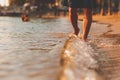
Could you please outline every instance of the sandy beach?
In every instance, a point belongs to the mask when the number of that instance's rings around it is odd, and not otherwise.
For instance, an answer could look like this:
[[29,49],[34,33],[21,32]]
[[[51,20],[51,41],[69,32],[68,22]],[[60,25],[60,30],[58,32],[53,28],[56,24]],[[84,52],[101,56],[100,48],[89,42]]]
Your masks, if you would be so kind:
[[[97,55],[93,52],[92,51],[93,55],[96,55],[96,61],[98,61],[97,65],[99,66],[96,71],[94,68],[93,71],[89,71],[89,69],[85,71],[86,72],[88,73],[84,74],[84,71],[81,71],[79,70],[85,70],[81,68],[78,69],[81,73],[87,79],[92,80],[90,79],[101,80],[120,80],[120,48],[120,16],[117,15],[107,16],[94,15],[93,18],[93,23],[105,24],[109,25],[107,26],[108,30],[107,31],[103,33],[98,36],[95,36],[94,41],[90,42],[90,44],[94,50],[98,53]],[[87,45],[78,40],[80,39],[75,39],[71,40],[71,39],[67,41],[64,48],[65,48],[62,54],[62,62],[65,64],[61,67],[63,67],[63,71],[67,71],[69,69],[73,72],[70,74],[74,74],[75,73],[74,68],[75,70],[75,67],[83,65],[87,62],[87,59],[93,58],[89,56],[89,57],[85,59],[77,58],[78,59],[81,61],[77,62],[82,64],[78,65],[80,64],[74,64],[74,62],[73,62],[70,61],[73,59],[73,55],[75,59],[76,57],[74,56],[78,53],[79,56],[86,57],[86,51],[88,50],[87,56],[88,55],[89,55],[91,51],[90,49],[89,49],[89,45],[85,47],[83,46]],[[70,75],[66,73],[62,73],[65,75],[63,76],[62,74],[62,79],[59,80],[62,80],[64,78],[67,80]],[[80,20],[82,20],[83,15],[82,17],[80,14],[79,19]],[[69,77],[70,79],[68,80],[73,80],[70,78],[74,78],[74,76],[70,77]],[[83,49],[80,48],[81,44],[83,48]],[[84,50],[82,50],[86,48],[87,48],[84,53]],[[87,64],[88,66],[91,62],[91,61]],[[83,78],[79,77],[81,78],[79,79],[85,79]],[[93,63],[92,65],[96,65],[92,62]],[[67,55],[68,53],[69,55],[69,56]],[[75,60],[75,63],[78,63],[76,62]],[[84,68],[86,67],[85,65]],[[66,68],[67,66],[67,70]],[[76,77],[78,77],[77,75]],[[103,29],[104,31],[104,28]],[[67,56],[69,57],[66,57]],[[71,60],[68,60],[69,59]],[[68,76],[65,76],[66,75]]]
[[[102,74],[102,78],[103,77],[105,78],[99,80],[120,80],[120,54],[119,55],[120,51],[120,21],[119,23],[120,19],[120,16],[118,15],[105,16],[97,15],[93,15],[93,23],[102,24],[106,24],[108,29],[107,31],[103,33],[101,31],[101,35],[95,37],[93,42],[91,42],[91,45],[97,49],[95,49],[99,54],[97,60],[98,60],[99,70],[97,71],[100,77]],[[79,15],[79,20],[82,21],[83,17],[83,15]],[[66,44],[68,44],[69,47],[69,44],[74,43],[74,41],[71,42]],[[105,30],[104,27],[103,30]],[[98,80],[98,78],[95,79]],[[92,72],[91,74],[93,74]],[[68,19],[68,16],[67,17]]]
[[120,76],[119,78],[120,74],[120,24],[119,20],[120,22],[120,17],[119,15],[105,16],[101,16],[95,15],[97,16],[93,16],[93,21],[97,21],[97,23],[105,24],[109,24],[108,29],[108,31],[99,36],[99,40],[98,40],[97,44],[98,46],[100,40],[101,42],[105,40],[103,40],[104,38],[107,42],[107,44],[106,44],[103,42],[101,46],[99,44],[99,48],[96,50],[100,51],[100,54],[99,61],[101,73],[104,74],[105,78],[105,80],[120,80]]

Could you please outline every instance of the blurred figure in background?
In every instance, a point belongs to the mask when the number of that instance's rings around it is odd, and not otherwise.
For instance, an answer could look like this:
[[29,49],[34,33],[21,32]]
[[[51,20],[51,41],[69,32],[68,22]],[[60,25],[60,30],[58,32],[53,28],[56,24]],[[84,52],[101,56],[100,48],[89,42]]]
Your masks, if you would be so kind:
[[59,16],[59,3],[57,1],[54,6],[54,14],[55,16]]
[[29,18],[27,14],[22,14],[21,18],[22,16],[22,21],[25,22],[29,21]]
[[30,13],[30,9],[31,5],[29,1],[27,0],[26,1],[24,5],[23,4],[23,9],[24,13],[29,14]]
[[31,6],[30,2],[27,0],[26,0],[25,4],[23,6],[23,13],[21,17],[22,17],[22,21],[26,22],[29,21],[30,8]]

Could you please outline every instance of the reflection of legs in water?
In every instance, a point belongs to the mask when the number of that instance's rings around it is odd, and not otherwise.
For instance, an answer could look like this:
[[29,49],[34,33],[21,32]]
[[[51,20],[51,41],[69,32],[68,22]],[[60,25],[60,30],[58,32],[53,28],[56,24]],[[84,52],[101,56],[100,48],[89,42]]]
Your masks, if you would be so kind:
[[92,10],[88,8],[84,8],[84,19],[83,30],[83,34],[82,38],[85,42],[86,41],[88,34],[89,33],[92,21]]
[[70,10],[70,20],[72,24],[74,30],[74,34],[77,35],[78,35],[80,30],[78,26],[78,22],[76,21],[78,21],[77,8],[70,8],[69,12]]

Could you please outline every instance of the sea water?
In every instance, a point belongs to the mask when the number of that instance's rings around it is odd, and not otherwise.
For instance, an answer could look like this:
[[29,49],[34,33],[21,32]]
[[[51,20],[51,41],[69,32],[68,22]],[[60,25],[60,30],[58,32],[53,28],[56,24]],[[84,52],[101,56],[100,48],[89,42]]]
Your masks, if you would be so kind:
[[[59,75],[61,68],[60,61],[61,57],[60,56],[65,44],[65,42],[68,38],[69,33],[72,32],[72,27],[68,19],[64,18],[44,19],[33,19],[32,18],[30,22],[22,22],[22,21],[20,17],[0,17],[0,78],[3,80],[58,80]],[[74,46],[73,51],[77,51],[75,55],[71,55],[69,54],[70,50],[66,50],[67,55],[70,55],[72,59],[73,57],[74,59],[74,71],[73,71],[69,68],[65,68],[65,73],[68,74],[69,80],[83,80],[84,77],[84,80],[95,80],[94,75],[95,77],[94,71],[89,70],[88,67],[92,67],[96,66],[97,61],[94,59],[92,55],[97,55],[93,48],[92,48],[90,44],[89,45],[78,39],[77,38],[72,46]],[[101,24],[93,23],[92,26],[89,37],[87,37],[93,41],[94,41],[95,36],[97,36],[107,31],[107,25],[103,24]],[[82,32],[82,23],[83,22],[79,21],[79,26],[81,29],[81,34]],[[93,74],[90,73],[92,72]]]

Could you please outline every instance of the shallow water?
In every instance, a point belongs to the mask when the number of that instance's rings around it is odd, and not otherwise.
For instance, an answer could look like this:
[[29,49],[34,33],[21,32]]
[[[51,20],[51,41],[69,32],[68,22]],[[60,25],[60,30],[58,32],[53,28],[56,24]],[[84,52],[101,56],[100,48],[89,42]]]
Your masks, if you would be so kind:
[[104,80],[104,77],[96,71],[99,69],[98,61],[97,63],[98,59],[97,61],[99,54],[100,53],[95,52],[94,48],[92,48],[90,44],[85,42],[84,42],[78,38],[74,38],[70,39],[66,41],[66,45],[61,57],[61,70],[59,78],[59,80]]
[[[59,74],[60,64],[60,55],[63,47],[68,35],[72,30],[71,25],[68,20],[68,19],[63,18],[55,19],[34,19],[30,22],[22,22],[20,18],[18,17],[0,17],[0,78],[3,80],[57,80]],[[107,31],[107,25],[104,25],[93,23],[89,38],[92,40],[96,36],[101,34],[106,31]],[[84,58],[84,57],[77,55],[76,59],[76,63],[79,62],[78,58]],[[87,66],[89,63],[89,58],[88,60],[85,65]],[[82,22],[79,22],[80,26],[82,26]],[[81,46],[81,48],[84,48],[86,46]],[[88,49],[88,51],[91,51],[91,49]],[[81,27],[80,27],[81,29],[83,28]],[[88,53],[86,52],[85,52],[86,54]],[[91,56],[90,59],[92,59]],[[75,44],[78,45],[80,44]],[[90,79],[85,79],[88,80]]]

